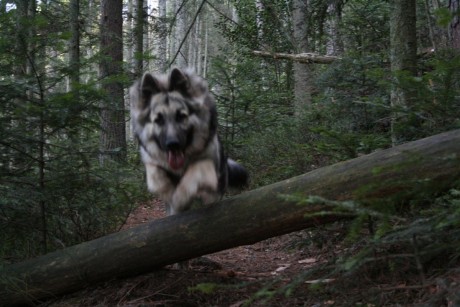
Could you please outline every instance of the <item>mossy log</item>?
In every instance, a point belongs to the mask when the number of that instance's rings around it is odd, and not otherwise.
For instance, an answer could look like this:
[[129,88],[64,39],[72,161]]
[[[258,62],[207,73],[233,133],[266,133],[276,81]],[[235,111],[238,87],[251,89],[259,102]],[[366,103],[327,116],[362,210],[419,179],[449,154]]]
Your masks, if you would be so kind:
[[98,282],[149,272],[165,265],[230,248],[254,243],[272,237],[331,222],[351,215],[337,212],[332,214],[318,214],[332,209],[322,202],[300,205],[280,195],[320,196],[332,200],[353,200],[368,203],[374,201],[401,201],[411,198],[416,194],[425,192],[436,193],[452,186],[460,178],[460,129],[416,141],[315,170],[306,174],[244,193],[221,201],[211,207],[194,210],[178,215],[161,219],[20,263],[10,265],[0,269],[0,305],[27,304],[80,289]]

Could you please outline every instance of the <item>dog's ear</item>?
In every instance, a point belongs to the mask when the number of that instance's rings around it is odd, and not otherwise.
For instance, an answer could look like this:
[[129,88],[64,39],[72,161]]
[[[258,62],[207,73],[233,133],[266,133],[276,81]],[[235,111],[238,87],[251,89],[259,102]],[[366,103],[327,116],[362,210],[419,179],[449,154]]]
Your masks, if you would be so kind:
[[183,73],[180,69],[176,68],[174,68],[171,72],[170,76],[169,91],[177,91],[186,96],[190,96],[189,90],[190,84],[189,79],[186,74]]
[[149,103],[152,96],[162,91],[162,86],[160,81],[149,73],[145,73],[142,79],[140,87],[140,94],[141,98],[140,101],[142,104],[141,108],[145,108]]
[[183,71],[177,68],[176,68],[171,71],[170,78],[169,87],[169,91],[177,91],[183,95],[187,97],[192,97],[196,99],[200,100],[208,95],[208,87],[207,82],[200,77],[194,74],[192,71],[188,70]]

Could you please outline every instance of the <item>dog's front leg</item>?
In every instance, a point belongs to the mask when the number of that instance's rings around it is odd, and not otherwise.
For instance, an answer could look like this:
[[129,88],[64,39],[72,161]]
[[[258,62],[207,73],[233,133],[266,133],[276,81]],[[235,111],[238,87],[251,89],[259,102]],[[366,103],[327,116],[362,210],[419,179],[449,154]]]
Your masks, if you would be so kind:
[[162,200],[166,203],[166,208],[168,212],[168,215],[171,215],[170,211],[168,207],[171,202],[172,202],[172,198],[175,188],[174,184],[171,181],[163,169],[153,164],[145,164],[146,169],[147,181],[147,185],[150,192],[155,194]]
[[[202,160],[196,162],[189,166],[187,170],[173,194],[171,203],[170,203],[173,214],[179,212],[187,210],[194,198],[200,197],[208,203],[216,200],[211,195],[217,194],[218,182],[217,174],[213,160]],[[205,194],[207,197],[204,199]]]

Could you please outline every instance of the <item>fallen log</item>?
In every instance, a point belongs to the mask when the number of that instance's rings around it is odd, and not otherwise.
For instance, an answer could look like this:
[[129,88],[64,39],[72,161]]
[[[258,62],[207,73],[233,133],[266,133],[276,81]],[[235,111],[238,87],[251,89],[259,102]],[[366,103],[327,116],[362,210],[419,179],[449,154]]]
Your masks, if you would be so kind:
[[436,193],[449,187],[460,178],[460,130],[455,130],[329,166],[277,183],[244,193],[221,201],[213,206],[158,220],[20,263],[10,265],[0,269],[0,305],[28,304],[83,288],[97,282],[149,272],[162,266],[241,245],[251,244],[272,237],[334,221],[350,215],[344,214],[314,214],[331,210],[322,202],[300,205],[279,195],[319,196],[332,200],[355,200],[364,202],[408,199],[421,191]]
[[309,63],[326,64],[330,64],[337,60],[341,59],[340,57],[334,56],[321,55],[314,53],[302,53],[298,54],[278,53],[274,53],[263,51],[252,51],[253,55],[264,57],[275,59],[285,59],[297,62],[311,64]]

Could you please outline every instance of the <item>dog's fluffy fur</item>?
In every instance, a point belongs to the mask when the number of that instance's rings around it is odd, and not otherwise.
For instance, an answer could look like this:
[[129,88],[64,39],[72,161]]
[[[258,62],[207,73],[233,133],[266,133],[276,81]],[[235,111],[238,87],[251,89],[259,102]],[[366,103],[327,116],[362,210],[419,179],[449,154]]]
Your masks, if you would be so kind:
[[169,75],[152,75],[147,73],[130,88],[131,112],[133,131],[139,142],[142,160],[146,168],[148,189],[166,202],[169,214],[174,214],[188,209],[193,200],[197,198],[208,204],[217,200],[224,192],[228,185],[238,187],[244,186],[247,182],[248,176],[246,170],[240,165],[234,161],[226,158],[217,134],[217,113],[214,99],[209,92],[207,84],[204,80],[187,70],[173,69]]

